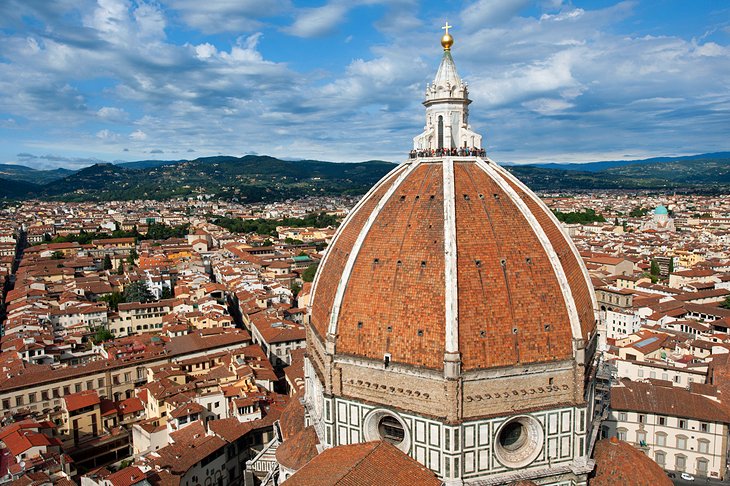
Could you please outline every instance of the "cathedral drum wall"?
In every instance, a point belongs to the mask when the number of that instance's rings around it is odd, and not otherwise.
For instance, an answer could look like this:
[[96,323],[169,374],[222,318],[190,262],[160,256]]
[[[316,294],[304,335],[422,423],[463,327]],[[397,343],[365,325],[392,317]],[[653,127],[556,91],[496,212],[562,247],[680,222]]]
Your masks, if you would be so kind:
[[457,408],[457,398],[454,387],[449,387],[446,381],[430,372],[422,372],[420,377],[416,369],[413,374],[405,374],[389,370],[366,367],[356,363],[338,363],[340,390],[342,396],[367,402],[376,405],[381,405],[445,420]]
[[465,380],[463,384],[463,415],[465,419],[503,414],[506,409],[516,412],[560,405],[574,404],[583,400],[575,398],[582,396],[582,386],[576,390],[580,383],[576,383],[572,366],[568,368],[499,377],[493,377],[473,381]]
[[584,480],[586,436],[586,421],[588,414],[585,407],[561,407],[467,422],[454,426],[448,425],[437,419],[343,397],[326,398],[327,417],[325,427],[330,447],[380,439],[379,425],[385,419],[389,419],[403,430],[395,445],[448,482],[478,483],[487,475],[498,484],[507,483],[520,478],[543,478],[548,467],[553,480],[560,478],[558,482],[550,481],[542,484],[580,485]]

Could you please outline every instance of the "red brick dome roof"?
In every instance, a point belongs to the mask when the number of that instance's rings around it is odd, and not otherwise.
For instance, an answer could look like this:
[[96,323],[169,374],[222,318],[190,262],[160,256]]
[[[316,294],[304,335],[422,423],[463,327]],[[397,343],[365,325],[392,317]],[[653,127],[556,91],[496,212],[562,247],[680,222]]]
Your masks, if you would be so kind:
[[577,251],[548,208],[531,191],[508,172],[490,160],[458,157],[441,159],[415,159],[398,166],[371,189],[346,218],[334,238],[315,278],[311,308],[311,331],[320,341],[333,340],[336,354],[381,360],[389,353],[390,362],[438,370],[443,369],[445,355],[460,358],[462,371],[571,359],[573,355],[573,339],[590,339],[595,333],[595,307],[589,277]]

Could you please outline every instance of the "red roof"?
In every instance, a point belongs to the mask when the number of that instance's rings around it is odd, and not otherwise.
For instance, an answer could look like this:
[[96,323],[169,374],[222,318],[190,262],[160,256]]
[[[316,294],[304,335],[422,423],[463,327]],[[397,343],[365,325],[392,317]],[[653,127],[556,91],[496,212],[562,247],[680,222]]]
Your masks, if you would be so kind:
[[26,429],[22,429],[4,437],[3,441],[8,449],[14,456],[18,456],[33,447],[46,447],[53,444],[47,436],[39,432]]
[[63,399],[65,403],[66,410],[70,412],[81,409],[83,408],[100,404],[100,399],[96,390],[88,390],[82,392],[66,395]]
[[376,486],[382,485],[385,477],[389,486],[409,485],[430,486],[441,486],[441,482],[431,471],[389,443],[377,441],[372,442],[334,447],[326,450],[314,458],[287,480],[287,486],[326,486],[343,485]]
[[642,452],[625,442],[617,440],[615,437],[610,439],[605,439],[596,443],[594,456],[596,467],[589,482],[593,486],[613,486],[619,484],[642,486],[669,486],[673,484],[658,464]]
[[108,476],[104,479],[109,482],[114,486],[131,486],[140,482],[146,479],[146,474],[141,471],[137,466],[130,466]]

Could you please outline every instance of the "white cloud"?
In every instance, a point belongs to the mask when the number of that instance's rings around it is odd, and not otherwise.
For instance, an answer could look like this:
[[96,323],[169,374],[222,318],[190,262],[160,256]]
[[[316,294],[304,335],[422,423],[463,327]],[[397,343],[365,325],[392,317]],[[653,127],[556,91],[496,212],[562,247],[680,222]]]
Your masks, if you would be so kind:
[[465,29],[476,29],[493,27],[512,18],[519,12],[529,4],[529,0],[514,0],[510,1],[500,0],[478,0],[465,8],[460,15],[461,21]]
[[195,46],[195,50],[196,54],[199,59],[207,59],[217,54],[217,50],[216,47],[209,43],[205,43]]
[[522,103],[526,108],[542,115],[547,115],[547,116],[560,114],[564,113],[567,109],[574,107],[575,105],[563,99],[547,98],[538,98]]
[[728,48],[719,45],[713,42],[708,42],[701,45],[696,46],[695,50],[695,54],[699,56],[713,57],[717,57],[728,56]]
[[97,116],[102,119],[113,121],[122,121],[127,118],[127,114],[125,110],[120,108],[114,107],[108,107],[107,106],[100,108],[97,112]]
[[141,130],[137,129],[129,135],[129,138],[136,141],[143,141],[147,139],[147,134]]
[[188,0],[165,0],[166,4],[173,10],[178,12],[183,21],[189,26],[207,33],[233,32],[237,34],[256,31],[262,28],[263,23],[260,19],[284,14],[291,11],[292,7],[289,0],[216,0],[212,1]]
[[349,10],[346,5],[339,3],[330,3],[321,7],[302,9],[297,15],[295,22],[284,31],[290,34],[299,37],[315,37],[322,36],[331,32],[337,28]]
[[159,8],[152,4],[140,3],[133,13],[138,32],[141,39],[157,41],[165,38],[166,20],[163,13]]
[[118,134],[107,129],[102,129],[96,133],[96,137],[102,140],[110,142],[114,142],[119,140],[120,138]]

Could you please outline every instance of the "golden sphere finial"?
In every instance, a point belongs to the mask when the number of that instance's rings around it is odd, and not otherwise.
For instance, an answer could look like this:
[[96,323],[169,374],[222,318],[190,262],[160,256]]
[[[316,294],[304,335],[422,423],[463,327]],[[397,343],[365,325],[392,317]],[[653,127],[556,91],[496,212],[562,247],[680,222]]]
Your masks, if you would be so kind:
[[446,31],[444,35],[442,36],[441,40],[441,44],[445,51],[449,51],[454,42],[453,37],[449,33],[449,29],[454,27],[449,25],[447,20],[442,29]]

